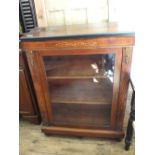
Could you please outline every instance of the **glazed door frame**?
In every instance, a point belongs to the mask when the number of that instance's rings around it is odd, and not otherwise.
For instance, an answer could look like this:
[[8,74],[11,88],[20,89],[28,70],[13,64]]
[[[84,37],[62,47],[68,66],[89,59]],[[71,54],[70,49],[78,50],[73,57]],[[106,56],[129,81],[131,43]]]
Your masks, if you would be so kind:
[[[85,49],[56,49],[46,50],[42,50],[27,52],[27,56],[29,57],[29,62],[30,68],[32,75],[33,73],[32,78],[35,78],[34,83],[38,99],[39,99],[39,105],[41,112],[43,123],[45,125],[52,125],[53,120],[53,116],[51,107],[51,103],[48,86],[48,81],[47,81],[45,69],[43,59],[46,56],[62,56],[69,55],[67,56],[74,55],[87,55],[106,54],[111,54],[111,53],[115,54],[115,63],[113,91],[112,106],[111,111],[110,128],[111,130],[115,130],[116,128],[118,100],[119,91],[120,77],[121,72],[122,56],[122,48],[118,47],[119,48],[105,48]],[[38,81],[36,81],[37,77]]]

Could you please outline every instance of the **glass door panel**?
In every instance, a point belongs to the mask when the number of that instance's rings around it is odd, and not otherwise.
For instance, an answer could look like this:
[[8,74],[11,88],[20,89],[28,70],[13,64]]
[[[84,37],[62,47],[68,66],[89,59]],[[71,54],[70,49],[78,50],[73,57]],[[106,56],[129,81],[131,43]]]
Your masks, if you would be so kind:
[[110,127],[110,120],[112,103],[113,91],[114,68],[115,54],[102,54],[98,55],[87,55],[81,56],[77,55],[71,56],[47,56],[43,58],[44,63],[45,67],[47,82],[48,80],[49,93],[51,101],[51,106],[53,114],[54,119],[53,124],[57,125],[70,126],[88,127],[97,128],[106,128]]

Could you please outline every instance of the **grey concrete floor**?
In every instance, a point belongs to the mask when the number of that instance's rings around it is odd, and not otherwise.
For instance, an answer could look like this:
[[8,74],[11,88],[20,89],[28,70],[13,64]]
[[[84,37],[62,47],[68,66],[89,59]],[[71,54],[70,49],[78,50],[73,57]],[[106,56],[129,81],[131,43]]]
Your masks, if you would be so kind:
[[[47,136],[42,133],[41,130],[41,125],[34,125],[24,121],[20,121],[20,125],[19,132],[20,140],[19,149],[20,155],[134,155],[135,150],[134,143],[134,137],[131,147],[129,151],[125,151],[124,148],[124,139],[120,142],[118,142],[114,140],[105,139],[101,138],[91,138],[85,137],[81,138],[73,137],[51,136]],[[130,105],[130,90],[129,92],[125,118],[124,125],[124,129],[126,129],[128,117],[129,117]]]

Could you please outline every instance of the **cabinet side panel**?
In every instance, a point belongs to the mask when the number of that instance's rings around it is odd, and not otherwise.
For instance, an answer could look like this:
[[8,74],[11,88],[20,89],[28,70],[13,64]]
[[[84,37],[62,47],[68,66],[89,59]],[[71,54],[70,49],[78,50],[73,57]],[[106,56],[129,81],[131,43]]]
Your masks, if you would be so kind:
[[33,110],[31,98],[29,93],[25,77],[25,74],[23,69],[20,69],[19,74],[19,84],[20,82],[19,87],[19,106],[20,114],[24,113],[29,114],[33,114]]
[[117,121],[117,128],[118,130],[122,130],[123,129],[123,125],[125,110],[126,106],[127,94],[129,82],[130,76],[131,62],[132,56],[132,52],[133,48],[131,47],[126,47],[128,48],[123,48],[123,57],[122,62],[121,75],[120,84],[119,93],[118,104]]
[[27,82],[27,87],[28,85],[30,96],[31,94],[31,99],[33,104],[32,104],[34,111],[35,114],[39,116],[40,115],[38,105],[36,98],[36,97],[33,84],[32,79],[30,74],[30,70],[29,69],[28,64],[25,53],[22,52],[22,56],[24,63],[24,71]]

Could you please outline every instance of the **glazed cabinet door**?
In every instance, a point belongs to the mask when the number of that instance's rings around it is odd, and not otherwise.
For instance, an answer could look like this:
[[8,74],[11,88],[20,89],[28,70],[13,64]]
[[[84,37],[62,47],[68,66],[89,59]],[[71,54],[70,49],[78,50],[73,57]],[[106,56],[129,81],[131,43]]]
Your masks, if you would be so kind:
[[[37,73],[40,77],[40,81],[42,92],[44,93],[44,97],[41,98],[40,107],[42,107],[42,115],[44,122],[48,122],[48,125],[71,127],[90,128],[107,129],[111,129],[115,128],[116,122],[117,105],[119,86],[120,75],[122,54],[122,48],[100,49],[94,49],[64,50],[37,51],[34,52],[33,59],[36,54],[36,66],[32,67],[35,69],[39,68],[39,72]],[[38,94],[39,97],[39,91]]]

